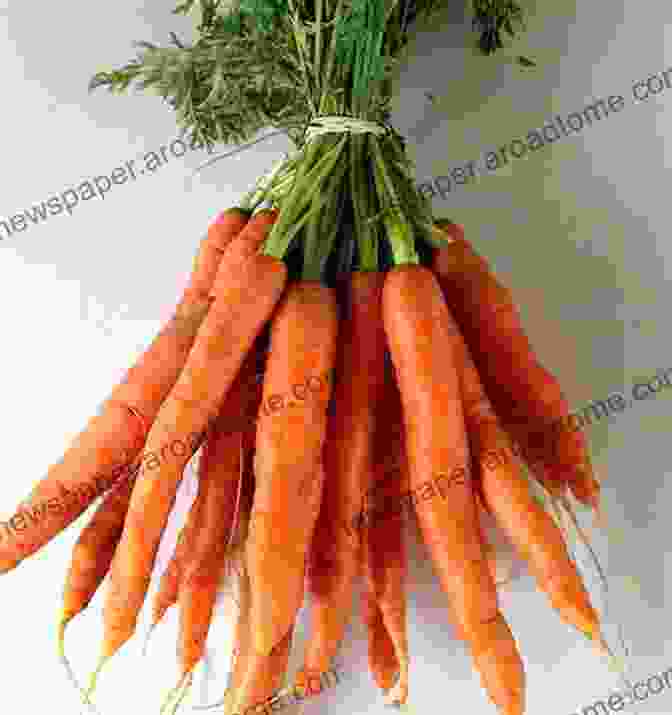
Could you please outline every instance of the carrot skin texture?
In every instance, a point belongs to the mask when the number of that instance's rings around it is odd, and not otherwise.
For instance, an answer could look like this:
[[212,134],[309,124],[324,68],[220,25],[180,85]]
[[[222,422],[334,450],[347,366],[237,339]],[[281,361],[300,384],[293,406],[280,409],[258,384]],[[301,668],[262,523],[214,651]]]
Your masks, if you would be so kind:
[[[396,383],[391,379],[387,383],[385,398],[378,404],[375,447],[375,482],[371,501],[367,501],[365,508],[372,514],[362,533],[362,609],[367,627],[369,647],[369,666],[379,687],[388,692],[394,684],[394,676],[399,674],[394,693],[394,700],[405,704],[408,691],[408,645],[406,621],[407,614],[405,588],[407,561],[402,495],[409,494],[410,482],[404,445],[403,422],[400,397]],[[391,450],[395,459],[389,465],[384,458]]]
[[[591,603],[589,595],[581,578],[570,558],[562,536],[552,518],[532,496],[526,482],[522,479],[517,466],[511,462],[506,462],[491,470],[483,469],[482,488],[486,505],[509,537],[541,589],[546,593],[553,607],[564,621],[594,640],[600,635],[599,618]],[[488,424],[482,439],[486,450],[501,449],[508,441],[504,432],[496,425]]]
[[156,626],[162,619],[169,608],[177,603],[180,582],[185,560],[188,555],[196,526],[198,522],[199,501],[197,496],[191,506],[184,525],[179,534],[173,555],[161,577],[158,589],[153,600],[152,615],[152,626]]
[[282,687],[287,669],[294,628],[293,624],[285,635],[273,649],[269,655],[261,655],[252,651],[248,655],[244,675],[238,692],[233,695],[237,698],[234,713],[244,713],[252,710],[255,706],[267,701]]
[[540,364],[523,328],[521,318],[510,293],[496,278],[486,260],[474,251],[459,228],[455,225],[444,229],[455,240],[444,248],[435,250],[432,267],[440,282],[447,303],[458,322],[496,412],[504,421],[504,426],[522,446],[531,459],[541,458],[545,466],[533,468],[536,476],[551,490],[569,486],[576,498],[586,504],[596,506],[599,498],[599,483],[594,478],[586,439],[582,433],[553,427],[564,424],[570,413],[569,406],[556,378]]
[[332,373],[335,363],[338,326],[338,307],[334,290],[314,281],[298,281],[289,287],[275,314],[271,328],[271,345],[265,371],[262,406],[258,416],[254,465],[256,485],[246,552],[252,591],[252,608],[251,619],[256,651],[267,655],[285,635],[294,621],[304,595],[305,563],[320,505],[323,479],[322,450],[326,434],[327,408],[332,392]]
[[240,419],[244,407],[245,391],[255,367],[256,355],[250,352],[224,401],[210,434],[205,442],[199,466],[199,489],[197,497],[200,504],[198,524],[182,569],[179,588],[180,623],[178,641],[178,649],[183,675],[189,673],[203,657],[219,585],[226,563],[228,547],[231,540],[241,476],[245,459],[244,452],[241,459],[242,432],[226,430],[232,419]]
[[[199,331],[182,373],[158,413],[147,440],[145,454],[154,453],[163,445],[188,440],[188,434],[204,434],[221,405],[256,337],[270,316],[284,289],[287,273],[284,263],[257,252],[276,214],[272,212],[255,216],[225,251],[213,289],[215,298]],[[197,447],[191,443],[184,454],[160,463],[160,468],[140,474],[134,488],[121,540],[113,561],[110,586],[104,611],[105,631],[102,658],[109,658],[132,636],[144,601],[158,545],[186,464]]]
[[[254,651],[254,640],[252,635],[250,619],[251,609],[251,595],[248,569],[246,563],[240,576],[241,590],[240,614],[236,626],[235,636],[236,650],[231,685],[224,714],[243,713],[260,703],[268,701],[282,685],[287,668],[294,625],[268,656],[260,655]],[[253,490],[245,493],[248,518],[253,498]]]
[[[474,451],[479,455],[498,454],[511,455],[511,459],[498,459],[494,467],[481,463],[479,472],[480,492],[485,505],[504,531],[528,566],[535,579],[565,622],[594,638],[599,632],[599,620],[580,576],[570,558],[561,533],[550,516],[534,499],[512,452],[510,442],[491,405],[467,346],[463,340],[456,344],[463,402],[468,432],[474,443]],[[460,331],[453,320],[454,330]]]
[[87,607],[108,572],[117,545],[121,535],[134,481],[129,479],[120,484],[107,494],[88,524],[82,531],[75,545],[63,592],[63,601],[62,618],[66,623]]
[[360,599],[362,619],[367,631],[369,669],[377,686],[383,691],[387,691],[393,687],[396,676],[400,669],[400,665],[393,642],[383,620],[383,616],[372,589],[365,587],[361,593]]
[[484,558],[483,539],[478,522],[471,475],[469,471],[470,457],[466,434],[454,344],[447,307],[434,273],[422,266],[401,265],[388,272],[383,295],[384,326],[402,400],[411,486],[414,491],[431,478],[437,485],[446,478],[443,488],[437,487],[442,497],[416,501],[415,508],[422,533],[458,627],[466,638],[475,664],[490,698],[505,715],[523,713],[524,671],[515,641],[498,607],[497,592]]
[[239,574],[239,609],[234,631],[234,648],[232,664],[232,676],[226,694],[226,703],[224,709],[224,715],[232,715],[237,712],[236,702],[243,694],[243,684],[252,653],[252,636],[250,630],[250,621],[251,599],[249,576],[245,567]]
[[[115,481],[115,474],[128,470],[144,445],[148,430],[165,398],[178,378],[199,328],[208,310],[208,301],[200,297],[194,286],[206,287],[207,280],[198,265],[174,314],[103,404],[99,414],[93,416],[71,444],[60,461],[51,466],[46,476],[37,483],[30,496],[18,509],[33,510],[53,499],[58,499],[60,510],[49,510],[48,517],[43,507],[41,520],[11,540],[0,542],[0,574],[14,568],[24,559],[35,553],[80,516],[101,491],[92,483],[97,475],[104,475],[103,482]],[[238,211],[227,211],[208,232],[208,246],[225,246],[246,225],[247,217]],[[70,492],[87,483],[91,488],[66,504],[63,490]]]
[[[200,489],[191,507],[184,526],[179,535],[175,551],[167,567],[162,576],[160,584],[154,599],[153,612],[153,626],[158,623],[170,607],[177,603],[180,581],[191,550],[191,542],[200,518],[199,514],[202,497]],[[243,365],[241,376],[241,387],[243,391],[241,398],[241,412],[233,415],[233,410],[227,411],[227,416],[218,418],[218,432],[222,431],[228,435],[242,431],[243,437],[243,451],[246,461],[253,451],[255,428],[254,420],[261,398],[261,389],[257,384],[254,363],[257,358],[257,351],[255,346]]]
[[[385,360],[386,344],[382,321],[382,292],[384,273],[354,272],[346,285],[344,304],[347,315],[340,324],[337,374],[341,377],[334,389],[334,409],[327,422],[327,435],[324,448],[325,482],[321,506],[311,545],[308,581],[311,600],[310,633],[304,658],[304,671],[311,674],[328,672],[344,635],[351,612],[355,579],[359,570],[360,533],[356,530],[352,535],[341,525],[350,523],[363,509],[363,496],[370,485],[373,466],[374,409],[385,385]],[[302,684],[305,673],[300,672],[299,679]]]

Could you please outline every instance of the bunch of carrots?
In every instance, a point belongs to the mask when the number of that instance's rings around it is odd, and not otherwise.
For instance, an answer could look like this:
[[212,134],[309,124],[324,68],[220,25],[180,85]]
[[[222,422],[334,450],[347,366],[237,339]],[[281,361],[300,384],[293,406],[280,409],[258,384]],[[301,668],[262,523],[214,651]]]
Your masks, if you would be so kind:
[[[238,604],[230,686],[222,703],[227,715],[240,715],[275,695],[286,679],[298,612],[306,600],[310,606],[309,638],[292,688],[306,697],[332,668],[350,619],[355,585],[361,577],[361,611],[366,625],[370,673],[391,702],[407,702],[411,656],[407,639],[408,546],[400,513],[361,523],[381,499],[401,502],[413,493],[412,508],[442,587],[452,624],[470,653],[486,693],[502,715],[522,715],[526,694],[520,650],[498,602],[496,561],[485,537],[484,518],[493,519],[508,537],[561,618],[599,644],[603,642],[599,617],[568,550],[563,519],[577,523],[570,497],[598,512],[599,494],[583,433],[557,427],[568,421],[569,407],[556,379],[537,361],[511,296],[455,223],[434,218],[430,200],[417,190],[403,139],[389,124],[392,83],[415,19],[455,5],[449,0],[184,0],[174,12],[199,12],[198,40],[186,45],[173,34],[170,48],[142,42],[139,57],[118,70],[98,73],[89,85],[122,92],[135,82],[167,99],[194,145],[245,141],[269,125],[285,130],[298,149],[236,205],[215,219],[199,247],[189,282],[172,316],[64,455],[21,505],[31,513],[45,502],[51,507],[39,524],[0,544],[0,572],[10,571],[80,517],[95,500],[99,489],[85,489],[79,501],[63,503],[60,494],[101,481],[108,488],[75,546],[64,589],[58,643],[63,658],[66,625],[84,610],[108,575],[102,648],[84,697],[90,702],[102,667],[135,635],[160,545],[185,470],[198,452],[198,490],[153,603],[153,627],[174,604],[179,610],[178,657],[181,675],[163,706],[175,712],[188,693],[196,666],[204,656],[218,591],[236,575]],[[512,35],[521,9],[511,0],[471,0],[485,54],[501,46],[500,32]],[[547,492],[554,516],[532,494],[538,486]],[[512,455],[491,466],[492,453]]]
[[[239,572],[239,607],[231,682],[224,711],[239,714],[273,696],[284,683],[298,612],[307,598],[310,604],[310,630],[302,667],[292,682],[299,693],[311,695],[311,683],[331,669],[350,619],[355,582],[362,577],[362,613],[367,628],[370,670],[377,684],[394,702],[406,702],[409,688],[409,652],[406,629],[408,552],[401,518],[380,519],[358,530],[343,528],[369,507],[368,496],[381,490],[398,497],[428,480],[452,474],[441,497],[414,501],[413,509],[445,596],[451,621],[469,651],[487,694],[502,715],[523,714],[526,682],[519,647],[499,606],[495,577],[481,522],[483,511],[494,517],[563,621],[600,643],[599,618],[567,549],[562,529],[533,496],[523,463],[558,507],[572,511],[569,495],[597,512],[600,492],[582,433],[556,429],[570,411],[557,380],[537,361],[510,293],[465,238],[462,227],[448,221],[434,222],[435,247],[413,262],[405,251],[375,271],[348,262],[325,277],[306,277],[300,269],[308,251],[277,258],[263,249],[281,211],[231,208],[214,220],[199,248],[189,282],[171,318],[69,448],[19,508],[28,509],[105,473],[111,485],[76,542],[64,589],[59,641],[62,650],[65,625],[84,610],[108,575],[102,650],[85,698],[90,699],[100,669],[136,632],[160,542],[187,465],[199,450],[197,494],[155,598],[152,619],[156,625],[173,604],[179,608],[178,654],[182,677],[165,705],[176,710],[204,653],[217,593],[235,566]],[[67,505],[0,546],[0,570],[7,573],[73,523],[96,499]],[[485,456],[517,442],[522,453],[494,468],[484,466]],[[156,457],[169,443],[183,447],[158,463]]]

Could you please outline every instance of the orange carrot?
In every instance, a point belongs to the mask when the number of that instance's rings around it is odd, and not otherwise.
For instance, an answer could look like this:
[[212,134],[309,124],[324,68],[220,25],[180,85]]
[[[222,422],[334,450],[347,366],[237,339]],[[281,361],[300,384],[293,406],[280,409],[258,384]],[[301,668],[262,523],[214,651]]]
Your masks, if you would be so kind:
[[384,325],[402,401],[411,486],[418,498],[414,505],[424,539],[460,630],[466,638],[484,687],[501,712],[511,715],[523,713],[524,671],[514,638],[498,607],[497,592],[484,559],[483,545],[469,469],[470,455],[466,435],[454,346],[455,337],[439,284],[431,271],[420,265],[398,265],[388,273],[383,292]]
[[344,528],[363,509],[362,496],[370,484],[373,464],[374,411],[385,384],[385,360],[386,344],[382,321],[381,303],[384,274],[379,272],[354,272],[345,286],[343,308],[347,315],[341,320],[337,374],[341,376],[334,390],[334,409],[328,420],[324,450],[325,482],[321,508],[311,546],[308,570],[308,587],[311,594],[311,623],[304,661],[304,670],[297,675],[297,687],[303,687],[306,673],[321,675],[329,671],[350,618],[354,584],[359,568],[359,532]]
[[[288,270],[282,261],[260,254],[258,250],[278,212],[272,211],[258,213],[228,247],[221,261],[212,293],[215,298],[199,331],[184,368],[173,388],[161,407],[147,439],[144,456],[150,456],[149,465],[156,461],[160,468],[140,473],[134,488],[122,536],[112,564],[110,588],[104,609],[105,633],[101,658],[92,678],[91,691],[101,667],[134,633],[139,613],[144,601],[158,545],[185,466],[197,447],[197,441],[188,445],[191,435],[202,435],[210,426],[263,325],[269,318],[284,289]],[[154,452],[169,442],[182,444],[185,451],[173,459],[160,461]]]
[[535,475],[553,493],[568,484],[577,499],[598,509],[599,485],[594,478],[585,436],[580,432],[570,430],[565,426],[570,410],[557,379],[540,364],[523,329],[521,319],[509,291],[496,278],[485,259],[478,254],[464,238],[462,228],[454,224],[441,224],[453,240],[449,245],[434,252],[433,268],[441,284],[445,299],[462,331],[486,390],[505,427],[521,445],[532,464]]
[[[184,527],[180,532],[174,553],[162,577],[154,601],[152,628],[161,620],[168,609],[176,603],[184,563],[188,558],[191,547],[191,539],[199,521],[199,506],[202,500],[199,496],[200,490],[189,511]],[[255,418],[261,399],[261,388],[256,379],[256,371],[252,367],[246,368],[244,363],[244,372],[241,376],[242,398],[244,403],[239,414],[234,414],[222,419],[218,425],[218,432],[230,433],[242,431],[243,437],[243,454],[253,456],[254,436],[256,431]],[[253,366],[257,364],[258,356],[256,360],[251,359]],[[252,349],[257,353],[256,347]]]
[[369,669],[378,687],[384,691],[388,691],[394,686],[395,680],[400,672],[400,663],[390,633],[384,623],[382,612],[378,605],[374,590],[364,583],[360,596],[362,619],[367,631]]
[[253,654],[252,636],[250,626],[251,599],[249,577],[245,564],[245,558],[243,554],[243,561],[239,576],[238,616],[236,620],[233,639],[234,647],[232,662],[232,673],[229,685],[225,695],[224,715],[232,715],[238,711],[236,707],[236,700],[240,697],[248,665]]
[[[387,385],[385,398],[377,405],[375,463],[379,486],[374,487],[374,498],[364,506],[371,516],[363,525],[362,564],[363,578],[362,601],[364,617],[368,627],[369,645],[369,665],[379,686],[388,692],[388,702],[406,703],[408,692],[408,641],[407,637],[405,581],[407,566],[404,520],[399,509],[402,494],[408,494],[410,485],[403,436],[400,396],[395,382],[391,377]],[[397,465],[391,470],[384,462],[385,455],[391,452],[397,456]],[[390,670],[388,641],[392,647],[394,670]],[[388,499],[392,504],[391,510],[386,507]],[[391,679],[398,672],[396,684]]]
[[282,687],[287,669],[294,627],[293,623],[283,638],[277,643],[269,654],[261,655],[252,651],[248,654],[243,678],[238,690],[232,693],[232,702],[236,704],[230,712],[234,713],[244,713],[263,703],[267,703],[278,690]]
[[[460,376],[461,391],[466,423],[473,450],[480,463],[479,476],[480,493],[485,504],[528,565],[539,586],[548,596],[553,606],[566,622],[597,641],[601,639],[599,620],[580,576],[568,553],[561,533],[551,517],[533,497],[506,435],[487,396],[475,365],[464,341],[455,339],[456,359]],[[453,330],[459,335],[459,329],[453,320]]]
[[200,250],[200,259],[173,317],[164,327],[104,403],[99,413],[93,417],[75,439],[60,461],[55,463],[16,512],[26,514],[32,526],[0,544],[0,574],[16,567],[22,560],[35,553],[82,514],[99,494],[131,469],[131,464],[140,452],[160,406],[178,378],[200,325],[208,310],[209,302],[203,292],[207,286],[218,249],[226,245],[245,225],[248,216],[237,209],[230,209],[212,226]]
[[[182,560],[177,589],[180,614],[178,642],[178,652],[182,673],[177,685],[164,701],[164,708],[171,704],[175,713],[189,691],[193,680],[193,670],[205,653],[205,646],[219,587],[227,565],[231,566],[234,554],[234,533],[241,502],[246,457],[242,443],[241,414],[250,375],[255,375],[256,355],[250,350],[214,422],[213,427],[204,444],[199,466],[199,480],[198,491],[194,504],[196,514],[189,542],[189,551]],[[229,429],[234,419],[239,425],[238,431]]]
[[183,568],[179,589],[180,626],[179,633],[179,651],[183,677],[187,676],[202,658],[220,581],[232,543],[236,513],[240,501],[241,479],[245,460],[241,432],[227,432],[223,429],[232,418],[240,420],[243,408],[244,394],[251,375],[255,374],[256,356],[252,351],[247,357],[231,389],[225,398],[212,430],[204,445],[199,467],[199,489],[197,498],[201,503],[198,526],[191,544],[190,552]]
[[76,688],[84,693],[65,654],[65,633],[68,623],[87,607],[109,570],[117,544],[120,538],[134,480],[131,478],[115,485],[98,507],[90,521],[80,534],[74,548],[63,591],[63,601],[57,634],[60,659]]
[[264,378],[263,401],[258,417],[255,463],[256,487],[246,550],[252,593],[251,626],[257,651],[266,656],[284,638],[293,623],[304,596],[305,563],[320,505],[323,477],[321,454],[326,434],[327,408],[331,395],[338,326],[338,307],[334,290],[316,281],[301,281],[291,284],[276,313],[271,328],[271,345]]
[[[241,587],[240,609],[234,637],[235,647],[231,684],[226,697],[225,715],[247,712],[259,703],[268,702],[281,686],[287,669],[293,626],[285,637],[276,647],[268,657],[254,652],[254,642],[250,626],[251,598],[248,572],[243,554],[242,571],[239,575]],[[241,538],[241,542],[246,538],[249,525],[249,510],[253,496],[253,491],[248,496],[247,492],[243,510],[247,516]]]
[[224,707],[224,715],[233,715],[236,696],[240,693],[252,647],[250,643],[249,621],[250,607],[250,598],[249,577],[247,573],[245,561],[245,543],[247,539],[249,520],[254,490],[254,479],[252,461],[246,458],[243,471],[243,478],[240,501],[232,547],[233,551],[231,557],[226,564],[225,575],[226,587],[230,594],[233,585],[231,579],[235,580],[237,584],[235,602],[237,606],[237,615],[235,619],[233,638],[234,643],[229,681],[222,703]]
[[64,659],[64,640],[65,628],[70,621],[87,607],[108,572],[118,542],[120,538],[134,480],[129,479],[117,485],[105,497],[88,524],[81,532],[74,548],[63,591],[63,603],[59,627],[59,646]]
[[[160,584],[154,599],[151,631],[163,617],[166,611],[177,602],[180,583],[185,564],[191,550],[192,538],[200,520],[199,511],[202,497],[200,488],[185,521],[185,525],[180,532],[174,553],[162,576]],[[255,355],[244,363],[240,378],[241,384],[241,398],[240,415],[233,410],[225,417],[218,418],[217,433],[231,434],[242,432],[243,440],[243,454],[253,455],[255,428],[255,418],[261,399],[261,390],[256,379],[256,370],[257,360],[255,347]]]
[[180,582],[185,560],[188,556],[199,520],[198,516],[200,501],[197,496],[191,506],[184,525],[180,531],[174,552],[168,565],[164,571],[153,601],[152,620],[150,631],[156,627],[170,607],[177,603]]

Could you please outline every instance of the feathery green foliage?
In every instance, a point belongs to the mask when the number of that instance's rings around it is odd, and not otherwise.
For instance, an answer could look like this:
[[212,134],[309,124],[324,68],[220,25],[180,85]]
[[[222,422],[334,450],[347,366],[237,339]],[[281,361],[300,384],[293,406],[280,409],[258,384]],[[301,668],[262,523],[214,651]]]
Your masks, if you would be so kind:
[[[177,123],[183,133],[211,148],[215,143],[238,144],[249,140],[262,129],[275,127],[286,132],[298,147],[304,130],[328,95],[337,99],[339,112],[379,121],[387,119],[390,111],[389,87],[393,73],[398,68],[400,51],[407,42],[411,21],[445,7],[450,0],[184,0],[172,13],[198,15],[198,41],[184,46],[172,32],[169,45],[160,47],[147,42],[137,42],[138,56],[120,68],[94,75],[88,89],[103,87],[118,94],[132,87],[157,93],[175,110]],[[474,28],[480,31],[479,46],[487,55],[502,47],[501,33],[514,35],[516,26],[523,24],[521,7],[509,0],[473,0]],[[532,64],[525,58],[519,58],[521,63]]]
[[[173,12],[198,15],[198,40],[185,46],[173,33],[166,48],[141,41],[137,57],[119,69],[96,74],[89,89],[106,86],[112,92],[125,92],[131,85],[157,93],[172,107],[183,134],[209,148],[217,142],[242,144],[260,131],[272,127],[286,132],[298,149],[240,202],[240,207],[254,211],[263,201],[280,208],[280,214],[264,244],[263,253],[287,260],[291,276],[331,282],[338,270],[384,270],[391,265],[427,261],[429,247],[438,245],[433,230],[430,200],[416,190],[402,137],[389,124],[393,73],[397,70],[414,21],[446,6],[451,0],[184,0]],[[502,47],[502,31],[512,36],[523,18],[520,8],[513,0],[472,0],[480,50],[487,55]],[[322,115],[353,117],[382,125],[381,134],[331,130],[306,141],[306,130]]]

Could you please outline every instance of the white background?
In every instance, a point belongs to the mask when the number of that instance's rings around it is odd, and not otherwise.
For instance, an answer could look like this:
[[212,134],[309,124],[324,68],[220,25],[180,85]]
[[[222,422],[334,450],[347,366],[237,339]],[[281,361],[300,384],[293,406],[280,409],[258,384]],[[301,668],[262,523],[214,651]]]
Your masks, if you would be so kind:
[[[528,32],[498,56],[483,58],[470,48],[475,39],[461,2],[409,47],[413,57],[402,73],[392,122],[407,137],[419,180],[444,173],[539,126],[556,114],[564,116],[601,97],[622,93],[628,105],[617,115],[434,200],[435,211],[465,224],[468,237],[514,289],[532,339],[544,363],[560,377],[572,405],[581,406],[672,365],[668,319],[672,265],[669,230],[670,182],[666,142],[672,117],[672,89],[636,106],[629,95],[632,83],[672,66],[672,56],[665,49],[672,9],[664,0],[523,3],[528,11]],[[190,177],[208,155],[194,152],[94,200],[0,241],[0,299],[3,326],[0,423],[5,477],[0,481],[0,517],[3,521],[57,459],[170,314],[186,280],[199,239],[218,211],[234,204],[291,145],[285,137],[275,137]],[[93,72],[119,66],[133,57],[132,40],[166,42],[169,29],[185,35],[191,21],[170,15],[170,2],[85,3],[63,0],[58,3],[18,3],[0,10],[0,63],[3,81],[0,220],[167,143],[177,136],[172,111],[156,97],[132,93],[118,98],[102,90],[88,96],[86,86]],[[663,392],[589,433],[612,529],[595,542],[607,570],[615,608],[632,648],[632,674],[643,679],[672,667],[671,626],[664,605],[670,597],[669,460],[670,395]],[[0,581],[0,618],[3,707],[18,712],[77,712],[79,702],[56,657],[54,630],[64,575],[83,519]],[[568,715],[619,688],[618,676],[554,613],[525,573],[501,593],[501,603],[526,659],[528,714]],[[422,549],[416,549],[410,589],[411,712],[493,713],[462,645],[453,636],[440,593]],[[98,701],[102,714],[156,707],[174,675],[175,613],[165,623],[144,660],[139,653],[148,618],[145,612],[138,638],[122,650],[101,676]],[[300,709],[316,712],[383,712],[383,701],[367,671],[364,633],[357,617],[343,653],[346,683]],[[89,608],[70,628],[67,647],[80,678],[88,674],[98,656],[103,588]],[[224,631],[213,631],[217,677],[206,697],[217,698],[224,683],[227,651]],[[670,713],[672,697],[669,689],[626,712]],[[193,493],[187,480],[161,554],[169,553],[175,528]],[[527,70],[513,62],[517,53],[533,57],[539,66]],[[424,96],[429,90],[438,98],[433,107]]]

